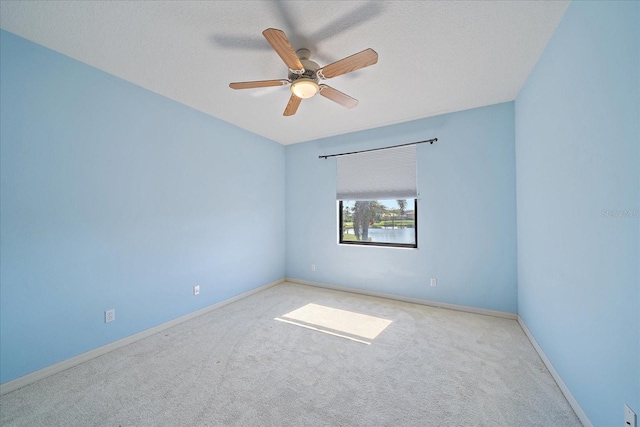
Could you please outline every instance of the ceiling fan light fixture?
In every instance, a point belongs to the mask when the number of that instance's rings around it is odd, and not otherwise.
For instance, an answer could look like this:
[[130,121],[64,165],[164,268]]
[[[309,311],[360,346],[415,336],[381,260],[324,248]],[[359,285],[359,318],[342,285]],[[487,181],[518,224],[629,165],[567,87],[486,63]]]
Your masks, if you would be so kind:
[[319,92],[319,87],[317,83],[311,79],[303,78],[294,81],[291,85],[291,92],[299,98],[304,99],[311,98]]

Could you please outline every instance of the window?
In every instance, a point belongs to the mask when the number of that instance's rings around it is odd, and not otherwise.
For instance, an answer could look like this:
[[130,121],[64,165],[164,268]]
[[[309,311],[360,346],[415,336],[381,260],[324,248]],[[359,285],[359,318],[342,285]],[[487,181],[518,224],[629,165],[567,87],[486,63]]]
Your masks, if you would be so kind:
[[417,248],[417,191],[416,144],[405,145],[345,154],[337,158],[337,183],[336,198],[338,202],[339,218],[338,225],[339,243],[346,244],[403,247]]
[[364,201],[348,200],[340,200],[338,205],[339,211],[339,243],[344,244],[417,248],[417,199],[385,199]]

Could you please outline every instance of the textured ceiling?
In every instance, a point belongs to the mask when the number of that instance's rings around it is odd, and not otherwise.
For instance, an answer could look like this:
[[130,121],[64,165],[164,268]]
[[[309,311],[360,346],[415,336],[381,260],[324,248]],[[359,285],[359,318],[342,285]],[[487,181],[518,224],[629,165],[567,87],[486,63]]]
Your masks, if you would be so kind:
[[[208,114],[280,143],[289,144],[441,114],[514,100],[569,4],[565,1],[291,1],[15,1],[1,0],[0,5],[0,27],[6,30]],[[323,82],[361,101],[357,107],[348,110],[319,95],[303,101],[295,116],[285,118],[282,114],[290,96],[288,86],[236,91],[228,87],[229,82],[287,78],[287,68],[260,33],[269,26],[286,32],[294,48],[311,49],[311,58],[322,66],[370,47],[379,53],[378,64]]]

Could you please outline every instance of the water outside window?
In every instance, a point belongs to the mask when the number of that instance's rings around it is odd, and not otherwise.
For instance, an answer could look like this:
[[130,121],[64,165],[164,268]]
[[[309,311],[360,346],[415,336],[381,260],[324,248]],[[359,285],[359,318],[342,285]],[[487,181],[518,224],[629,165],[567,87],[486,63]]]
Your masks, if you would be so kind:
[[340,202],[339,207],[341,211],[340,219],[341,235],[340,243],[353,244],[365,244],[391,246],[404,246],[415,247],[417,242],[416,223],[415,217],[416,213],[416,199],[402,199],[400,200],[381,200],[365,201],[345,200]]

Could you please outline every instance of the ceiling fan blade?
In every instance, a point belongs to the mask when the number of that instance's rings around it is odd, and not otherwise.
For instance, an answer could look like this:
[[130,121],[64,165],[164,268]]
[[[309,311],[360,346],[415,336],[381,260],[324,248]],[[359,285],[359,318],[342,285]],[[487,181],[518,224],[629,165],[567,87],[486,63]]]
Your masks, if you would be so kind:
[[281,79],[279,80],[266,80],[260,81],[238,82],[230,83],[229,87],[233,89],[245,89],[266,87],[275,86],[281,86],[291,83],[287,80]]
[[377,63],[378,59],[378,54],[373,49],[369,48],[360,52],[335,62],[328,65],[318,70],[317,73],[318,77],[326,79],[331,78],[351,72]]
[[270,28],[263,31],[263,35],[267,40],[289,69],[304,72],[304,68],[284,32],[280,30],[272,28]]
[[355,99],[329,86],[322,84],[320,87],[320,95],[321,95],[347,108],[353,108],[358,104],[358,100]]
[[283,114],[285,116],[291,116],[295,114],[302,100],[302,99],[293,94],[292,94]]

